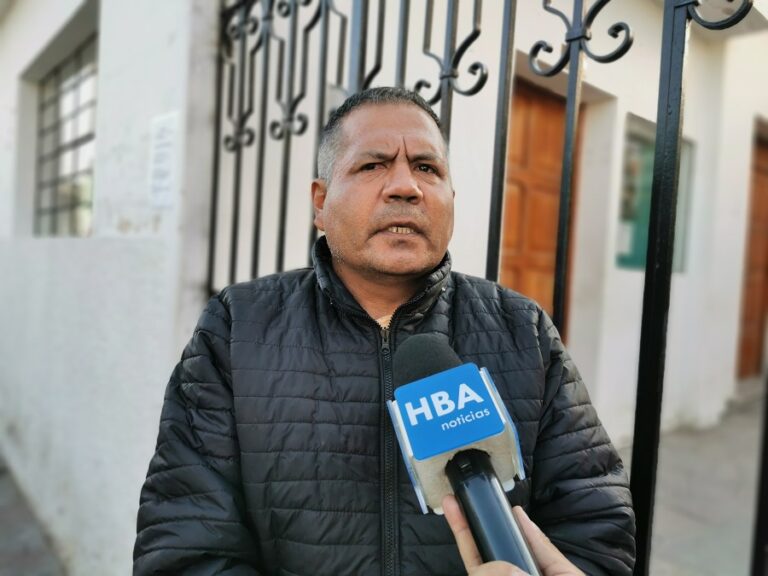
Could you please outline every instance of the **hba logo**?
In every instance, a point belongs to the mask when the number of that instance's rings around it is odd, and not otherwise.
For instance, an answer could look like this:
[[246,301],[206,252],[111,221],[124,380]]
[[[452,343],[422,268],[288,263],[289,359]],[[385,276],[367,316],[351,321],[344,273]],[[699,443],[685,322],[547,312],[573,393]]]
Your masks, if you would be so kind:
[[456,401],[452,400],[447,391],[439,391],[432,394],[428,397],[422,397],[419,401],[418,407],[416,407],[410,402],[405,402],[405,407],[411,426],[418,426],[418,416],[421,415],[428,421],[432,420],[434,416],[441,417],[451,413],[456,410],[462,410],[468,403],[472,402],[480,404],[485,400],[475,392],[466,383],[461,383],[458,390],[458,397]]

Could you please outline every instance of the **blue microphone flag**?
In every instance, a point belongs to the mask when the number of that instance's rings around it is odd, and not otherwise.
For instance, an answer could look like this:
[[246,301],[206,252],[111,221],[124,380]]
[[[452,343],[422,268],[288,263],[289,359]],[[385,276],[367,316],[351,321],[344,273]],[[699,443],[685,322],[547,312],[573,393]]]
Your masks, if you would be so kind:
[[409,439],[414,458],[418,460],[424,460],[445,452],[451,451],[504,432],[504,424],[491,392],[475,364],[465,364],[422,379],[396,389],[394,395],[397,404],[405,433]]
[[516,480],[523,480],[525,475],[517,430],[487,370],[468,363],[436,373],[396,388],[392,399],[387,404],[405,464],[423,512],[427,513],[429,508],[442,515],[441,503],[443,495],[453,493],[445,472],[445,465],[457,452],[468,449],[480,449],[488,454],[501,484],[506,491],[512,490]]

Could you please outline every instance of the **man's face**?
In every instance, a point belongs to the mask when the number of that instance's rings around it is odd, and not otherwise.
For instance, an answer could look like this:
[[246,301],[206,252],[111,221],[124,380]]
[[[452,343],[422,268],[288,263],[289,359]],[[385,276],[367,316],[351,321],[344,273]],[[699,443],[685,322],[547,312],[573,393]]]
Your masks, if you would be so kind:
[[409,104],[365,105],[352,111],[342,122],[341,144],[335,160],[331,182],[313,181],[312,191],[316,228],[325,232],[337,272],[346,280],[365,279],[377,281],[421,276],[436,266],[444,256],[453,230],[453,193],[443,139],[433,120],[417,106]]

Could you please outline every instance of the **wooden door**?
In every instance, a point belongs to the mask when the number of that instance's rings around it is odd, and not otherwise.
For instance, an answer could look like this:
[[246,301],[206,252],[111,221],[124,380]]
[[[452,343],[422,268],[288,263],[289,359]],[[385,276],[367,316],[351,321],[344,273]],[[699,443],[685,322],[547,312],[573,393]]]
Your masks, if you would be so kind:
[[522,81],[517,81],[513,94],[511,128],[509,137],[501,261],[500,283],[534,299],[551,315],[554,289],[560,185],[566,112],[565,99]]
[[755,149],[752,172],[752,182],[745,268],[743,290],[738,367],[738,378],[747,378],[760,375],[762,370],[766,320],[768,312],[768,141],[757,141]]

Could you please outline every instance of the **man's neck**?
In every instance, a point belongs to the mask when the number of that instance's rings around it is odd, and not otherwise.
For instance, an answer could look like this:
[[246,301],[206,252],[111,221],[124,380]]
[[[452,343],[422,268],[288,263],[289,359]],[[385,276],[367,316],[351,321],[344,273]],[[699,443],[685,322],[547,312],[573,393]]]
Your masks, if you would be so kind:
[[351,294],[364,310],[374,319],[379,319],[393,314],[397,308],[411,299],[424,284],[424,278],[394,277],[381,275],[380,277],[365,277],[352,273],[334,262],[334,270]]

